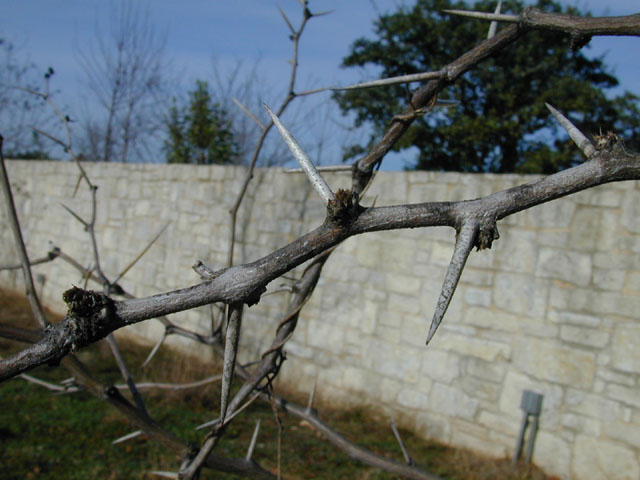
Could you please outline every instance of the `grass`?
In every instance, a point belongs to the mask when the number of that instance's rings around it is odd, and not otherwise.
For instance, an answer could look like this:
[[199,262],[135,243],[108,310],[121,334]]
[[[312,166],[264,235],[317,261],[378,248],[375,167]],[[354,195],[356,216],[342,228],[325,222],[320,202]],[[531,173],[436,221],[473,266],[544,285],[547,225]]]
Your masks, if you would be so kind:
[[[143,436],[112,446],[113,440],[134,430],[118,412],[107,404],[84,392],[59,395],[20,379],[13,379],[0,385],[0,479],[158,479],[148,472],[155,470],[176,471],[181,463],[175,454]],[[395,477],[350,459],[327,442],[305,422],[279,413],[283,426],[281,459],[281,471],[285,479],[335,478],[381,480]],[[401,431],[403,439],[414,460],[426,470],[450,480],[541,480],[549,478],[536,467],[522,464],[512,465],[510,461],[485,459],[466,450],[456,449]],[[218,410],[219,385],[179,392],[144,392],[143,396],[153,418],[180,437],[197,445],[201,442],[203,433],[192,430],[194,426],[215,417]],[[251,408],[238,416],[228,429],[216,452],[223,455],[244,457],[257,419],[261,420],[261,430],[254,457],[264,467],[276,473],[278,428],[271,405],[257,401]],[[376,420],[376,416],[364,409],[341,411],[321,409],[322,417],[348,438],[384,456],[401,461],[402,455],[389,427]],[[218,373],[215,368],[182,356],[173,356],[169,350],[162,350],[147,369],[139,368],[149,350],[125,341],[120,343],[136,380],[185,382]],[[120,382],[118,370],[105,345],[101,343],[78,353],[80,357],[104,383]],[[3,323],[18,326],[33,326],[26,301],[16,293],[0,290],[0,318]],[[44,380],[59,381],[70,375],[62,368],[41,367],[29,373]],[[19,348],[19,344],[0,339],[0,355],[4,356]],[[202,477],[230,479],[234,476],[205,471]]]

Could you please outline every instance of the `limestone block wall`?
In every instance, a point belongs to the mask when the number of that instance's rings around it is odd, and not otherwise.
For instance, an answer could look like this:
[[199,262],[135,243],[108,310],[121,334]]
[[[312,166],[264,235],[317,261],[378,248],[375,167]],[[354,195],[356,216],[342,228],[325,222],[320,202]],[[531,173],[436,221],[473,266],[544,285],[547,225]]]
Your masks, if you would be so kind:
[[[423,345],[455,239],[452,229],[442,228],[373,233],[349,239],[334,252],[287,348],[288,358],[281,371],[281,383],[306,392],[317,382],[320,401],[371,407],[395,416],[396,421],[424,435],[496,456],[512,456],[521,420],[520,397],[525,388],[545,395],[533,460],[550,473],[566,479],[640,479],[640,187],[637,181],[603,186],[514,215],[499,223],[500,237],[491,250],[472,253],[443,324],[428,348]],[[126,266],[166,223],[168,229],[140,263],[129,272],[121,284],[135,295],[148,295],[196,283],[198,279],[190,267],[198,259],[218,268],[226,263],[229,213],[245,173],[238,167],[86,164],[89,175],[99,187],[97,216],[102,269],[113,277]],[[81,225],[63,211],[62,202],[83,216],[90,213],[89,196],[84,186],[73,196],[78,174],[73,164],[35,161],[10,161],[8,167],[30,256],[43,256],[50,240],[87,266],[92,263],[90,245]],[[324,208],[301,175],[271,169],[258,171],[240,216],[236,263],[254,260],[315,227],[324,219]],[[526,176],[416,172],[380,172],[363,203],[381,205],[438,200],[457,200],[477,197],[535,179]],[[267,348],[287,297],[276,293],[247,310],[242,335],[242,357],[249,360]],[[60,292],[82,281],[79,274],[60,260],[33,269],[45,277],[44,296],[48,304],[61,309]],[[207,307],[174,316],[176,322],[206,332],[210,322]],[[155,341],[163,331],[156,321],[147,321],[128,329],[129,334]],[[3,225],[0,264],[11,263],[16,258],[10,231]],[[325,175],[333,188],[350,186],[348,172]],[[21,286],[18,272],[0,272],[1,285]],[[175,337],[173,343],[205,357],[211,353]]]

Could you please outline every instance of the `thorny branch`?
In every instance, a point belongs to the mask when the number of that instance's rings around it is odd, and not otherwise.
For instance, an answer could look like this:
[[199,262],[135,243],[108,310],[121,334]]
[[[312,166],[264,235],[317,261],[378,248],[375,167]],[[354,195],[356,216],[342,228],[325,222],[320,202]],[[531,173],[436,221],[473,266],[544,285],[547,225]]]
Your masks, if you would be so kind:
[[[0,327],[0,336],[26,336],[34,344],[13,356],[0,361],[0,380],[10,378],[45,362],[60,361],[69,368],[80,385],[115,406],[142,430],[178,451],[186,458],[181,478],[195,478],[202,466],[263,478],[271,477],[251,459],[231,460],[211,454],[227,422],[261,393],[265,396],[282,363],[282,349],[294,331],[300,311],[313,291],[329,251],[348,237],[372,231],[434,226],[450,226],[457,231],[456,245],[429,332],[427,342],[431,339],[443,317],[472,248],[488,249],[497,237],[497,222],[509,215],[548,201],[608,182],[640,179],[640,154],[627,152],[618,137],[610,134],[595,146],[562,115],[550,106],[551,111],[589,160],[583,164],[537,181],[473,200],[454,202],[436,202],[365,209],[358,204],[359,197],[371,180],[373,171],[417,116],[434,104],[440,91],[476,65],[494,55],[533,29],[562,31],[571,35],[577,47],[584,45],[593,35],[640,35],[640,15],[608,18],[582,18],[545,13],[529,8],[516,17],[496,14],[483,15],[489,20],[515,22],[496,35],[494,22],[485,41],[438,71],[360,84],[352,88],[431,80],[412,94],[410,109],[394,117],[382,138],[367,155],[354,163],[352,191],[332,192],[320,184],[318,189],[327,206],[327,218],[321,226],[282,248],[254,262],[232,267],[236,217],[266,135],[290,102],[297,96],[294,92],[299,37],[312,14],[303,0],[303,19],[297,31],[281,11],[291,33],[294,53],[288,95],[269,124],[261,126],[262,133],[251,160],[247,176],[231,213],[229,268],[201,273],[203,281],[198,285],[140,299],[113,300],[109,294],[124,293],[115,280],[112,284],[101,271],[95,235],[95,188],[78,162],[81,173],[92,193],[92,214],[89,222],[78,217],[89,231],[94,251],[95,271],[84,270],[104,287],[105,294],[74,288],[64,294],[69,310],[64,320],[40,333],[29,335]],[[194,451],[160,427],[147,415],[143,404],[134,407],[114,389],[99,385],[70,352],[95,342],[124,326],[215,302],[229,304],[230,315],[227,330],[220,417],[198,452]],[[270,281],[315,257],[293,290],[295,294],[289,310],[278,327],[271,347],[263,356],[252,375],[235,361],[242,306],[257,303]],[[269,390],[268,395],[282,409],[307,420],[333,443],[354,457],[409,478],[437,478],[410,465],[394,465],[347,442],[318,418],[310,407],[305,409],[283,401]],[[230,386],[234,369],[246,382],[230,401]],[[204,343],[218,344],[220,337],[213,334],[209,338],[190,332],[179,332]],[[165,319],[165,335],[181,329]],[[24,269],[28,270],[29,260],[23,258]],[[39,95],[52,103],[48,93]],[[317,179],[320,175],[311,171],[310,177]],[[64,145],[71,152],[70,139]]]

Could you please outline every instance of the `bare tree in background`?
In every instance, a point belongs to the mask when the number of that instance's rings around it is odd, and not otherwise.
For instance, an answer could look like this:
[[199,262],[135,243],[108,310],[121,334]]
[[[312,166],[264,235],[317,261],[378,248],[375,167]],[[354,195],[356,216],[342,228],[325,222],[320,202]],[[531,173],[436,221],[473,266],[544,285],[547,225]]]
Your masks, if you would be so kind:
[[45,157],[44,148],[37,133],[33,132],[31,125],[37,125],[44,127],[50,123],[51,115],[44,101],[16,87],[20,86],[35,89],[42,78],[35,65],[20,58],[24,57],[15,43],[0,33],[0,128],[7,138],[5,148],[7,155],[13,157],[18,156],[22,158],[27,157]]
[[155,132],[160,131],[163,110],[167,108],[165,97],[168,74],[164,56],[165,42],[150,23],[148,11],[142,10],[138,4],[130,0],[124,0],[112,9],[108,32],[103,32],[97,25],[95,45],[79,52],[81,64],[86,76],[89,90],[99,107],[99,114],[90,114],[83,122],[83,132],[81,142],[82,153],[88,159],[98,161],[113,161],[126,162],[132,159],[148,159],[153,149],[153,142],[158,140]]

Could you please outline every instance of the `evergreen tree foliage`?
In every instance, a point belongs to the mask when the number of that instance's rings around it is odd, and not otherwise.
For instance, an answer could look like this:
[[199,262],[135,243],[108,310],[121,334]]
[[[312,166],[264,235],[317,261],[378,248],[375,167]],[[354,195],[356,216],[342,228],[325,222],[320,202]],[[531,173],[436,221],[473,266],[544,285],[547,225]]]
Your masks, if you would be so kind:
[[215,164],[229,164],[234,163],[237,156],[237,147],[234,141],[232,129],[225,110],[212,100],[207,81],[197,81],[194,90],[189,93],[189,104],[180,108],[175,100],[170,109],[166,124],[169,136],[165,142],[165,149],[168,163]]
[[[605,95],[604,91],[617,86],[618,82],[600,58],[589,59],[583,53],[571,51],[569,35],[552,32],[533,31],[527,34],[496,57],[489,59],[465,74],[441,94],[440,98],[458,100],[460,105],[445,108],[439,107],[416,120],[395,148],[401,150],[414,146],[419,149],[416,169],[486,172],[552,173],[574,165],[584,160],[578,149],[571,145],[543,104],[548,102],[566,115],[585,133],[594,135],[611,130],[632,143],[631,147],[638,148],[640,140],[640,98],[627,92],[615,97]],[[376,39],[359,38],[352,46],[350,53],[343,60],[343,67],[375,66],[381,69],[380,78],[437,70],[458,57],[486,38],[489,22],[444,13],[443,9],[468,9],[491,12],[495,9],[496,1],[478,1],[472,5],[457,0],[417,0],[413,8],[401,8],[395,13],[379,17],[375,24]],[[335,95],[344,113],[356,112],[356,125],[367,123],[373,125],[372,141],[385,130],[393,116],[407,107],[409,96],[404,85],[347,92]],[[548,12],[563,12],[561,5],[553,0],[538,0],[534,6]],[[519,13],[528,5],[517,0],[506,0],[502,13]],[[580,14],[575,8],[569,8],[563,13]],[[351,148],[350,155],[359,154],[358,148]]]

